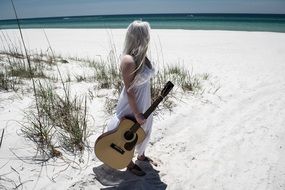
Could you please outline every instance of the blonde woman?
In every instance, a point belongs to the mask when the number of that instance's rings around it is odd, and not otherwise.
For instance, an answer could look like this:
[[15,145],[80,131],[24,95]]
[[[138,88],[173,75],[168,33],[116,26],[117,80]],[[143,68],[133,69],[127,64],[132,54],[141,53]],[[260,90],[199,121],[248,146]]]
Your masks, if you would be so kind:
[[[146,55],[150,39],[150,27],[148,22],[138,21],[133,21],[128,27],[125,39],[123,54],[121,58],[120,68],[121,70],[124,86],[119,98],[115,116],[111,120],[108,125],[108,131],[115,129],[118,125],[120,120],[124,117],[130,117],[135,119],[139,123],[146,133],[146,137],[142,143],[136,146],[136,151],[138,155],[137,159],[143,161],[151,161],[151,159],[145,156],[145,151],[149,140],[152,127],[153,119],[151,114],[146,120],[142,114],[151,106],[151,102],[150,79],[154,72],[154,70],[152,65]],[[142,176],[146,173],[137,165],[132,160],[126,168],[135,175]]]

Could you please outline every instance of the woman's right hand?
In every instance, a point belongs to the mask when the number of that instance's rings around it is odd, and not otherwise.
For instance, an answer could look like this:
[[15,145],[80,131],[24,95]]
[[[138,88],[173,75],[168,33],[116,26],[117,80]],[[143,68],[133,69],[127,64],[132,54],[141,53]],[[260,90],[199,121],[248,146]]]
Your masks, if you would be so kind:
[[137,122],[141,125],[143,125],[146,121],[146,120],[143,115],[142,113],[138,113],[140,114],[135,114],[135,118]]

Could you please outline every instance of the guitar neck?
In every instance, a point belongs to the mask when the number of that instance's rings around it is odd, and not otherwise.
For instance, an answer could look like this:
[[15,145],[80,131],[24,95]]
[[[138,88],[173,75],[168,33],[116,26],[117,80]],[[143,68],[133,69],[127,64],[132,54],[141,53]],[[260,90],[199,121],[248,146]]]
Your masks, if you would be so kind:
[[[150,115],[157,107],[159,104],[163,99],[162,95],[161,97],[160,95],[152,104],[148,109],[143,115],[146,120]],[[131,127],[130,131],[132,131],[134,133],[139,129],[140,125],[138,122],[134,122],[136,123]]]
[[[168,81],[162,90],[159,96],[152,104],[147,110],[145,113],[143,113],[144,118],[147,119],[151,114],[157,107],[159,104],[169,92],[170,92],[174,85],[169,81]],[[139,129],[140,125],[138,122],[134,122],[136,123],[130,128],[130,131],[134,133]]]
[[157,108],[159,104],[163,99],[162,95],[161,97],[160,95],[152,104],[148,109],[143,115],[145,119],[147,119],[153,111]]

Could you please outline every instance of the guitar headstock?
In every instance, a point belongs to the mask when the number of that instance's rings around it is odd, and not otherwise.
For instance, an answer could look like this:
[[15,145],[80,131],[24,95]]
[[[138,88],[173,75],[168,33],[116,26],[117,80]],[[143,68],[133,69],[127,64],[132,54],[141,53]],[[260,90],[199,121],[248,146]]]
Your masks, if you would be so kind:
[[174,86],[174,84],[170,81],[168,81],[165,85],[161,92],[161,96],[164,98],[166,95],[167,97],[167,94],[171,91]]

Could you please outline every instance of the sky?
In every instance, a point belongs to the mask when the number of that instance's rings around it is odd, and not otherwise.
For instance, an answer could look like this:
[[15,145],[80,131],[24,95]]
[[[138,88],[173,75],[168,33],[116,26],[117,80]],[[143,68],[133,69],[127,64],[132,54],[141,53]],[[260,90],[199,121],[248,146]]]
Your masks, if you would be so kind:
[[[285,0],[13,0],[16,7],[19,18],[53,17],[60,16],[96,15],[123,14],[137,14],[160,13],[266,13],[285,14]],[[7,19],[13,19],[15,18],[10,0],[0,0],[0,20]]]

